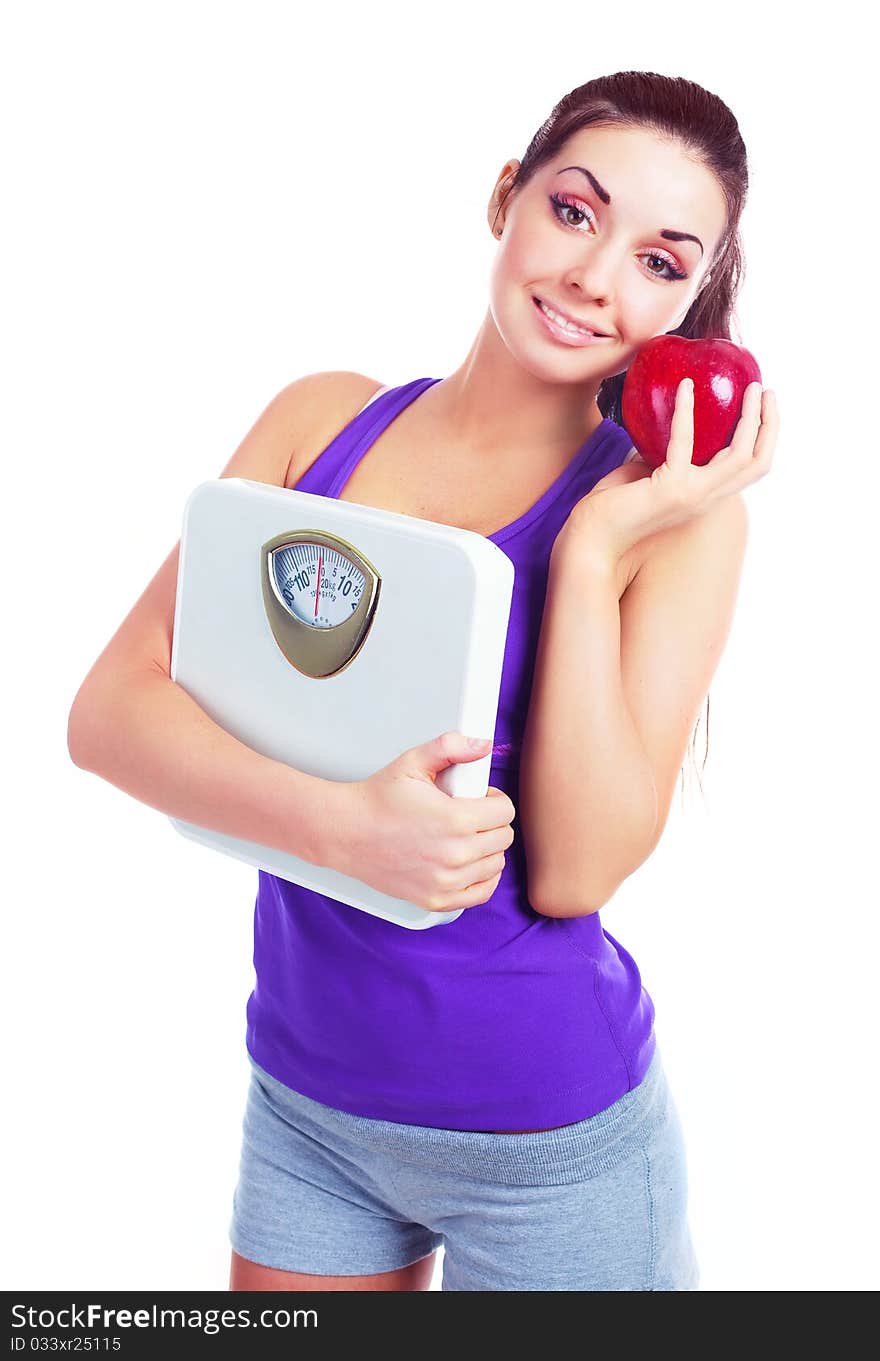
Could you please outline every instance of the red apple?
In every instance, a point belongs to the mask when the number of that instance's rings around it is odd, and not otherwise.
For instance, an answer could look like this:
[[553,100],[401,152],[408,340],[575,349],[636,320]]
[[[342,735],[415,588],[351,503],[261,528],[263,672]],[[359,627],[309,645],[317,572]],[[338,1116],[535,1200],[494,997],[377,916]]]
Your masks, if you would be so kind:
[[750,351],[722,338],[690,339],[665,334],[654,338],[641,348],[627,371],[622,394],[622,423],[643,460],[656,469],[666,461],[678,383],[687,376],[694,381],[694,448],[691,463],[702,466],[730,444],[740,417],[745,388],[753,381],[762,381],[758,365]]

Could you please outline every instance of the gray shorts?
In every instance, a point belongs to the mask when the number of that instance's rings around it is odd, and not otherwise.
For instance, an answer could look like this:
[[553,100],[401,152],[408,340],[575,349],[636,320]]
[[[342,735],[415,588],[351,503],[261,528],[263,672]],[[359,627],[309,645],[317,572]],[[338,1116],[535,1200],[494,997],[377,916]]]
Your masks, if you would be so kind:
[[442,1290],[696,1290],[699,1274],[688,1225],[686,1155],[678,1116],[657,1049],[642,1082],[604,1111],[554,1130],[517,1134],[462,1131],[370,1119],[328,1107],[288,1088],[250,1059],[251,1077],[243,1123],[243,1145],[229,1234],[233,1249],[248,1260],[277,1269],[326,1275],[365,1275],[401,1268],[444,1246]]

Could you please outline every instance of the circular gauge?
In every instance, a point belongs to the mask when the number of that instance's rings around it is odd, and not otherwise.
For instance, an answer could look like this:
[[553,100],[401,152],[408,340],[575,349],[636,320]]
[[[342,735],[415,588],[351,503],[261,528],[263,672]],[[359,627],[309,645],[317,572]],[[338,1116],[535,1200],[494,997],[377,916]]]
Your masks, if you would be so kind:
[[325,629],[337,627],[348,620],[357,609],[367,585],[367,577],[351,559],[338,549],[316,542],[300,542],[275,549],[271,554],[272,581],[279,599],[295,618],[312,628]]
[[272,635],[286,659],[303,674],[318,678],[330,677],[347,667],[356,656],[368,636],[378,602],[381,580],[378,571],[354,546],[328,531],[300,530],[278,535],[261,546],[262,595]]

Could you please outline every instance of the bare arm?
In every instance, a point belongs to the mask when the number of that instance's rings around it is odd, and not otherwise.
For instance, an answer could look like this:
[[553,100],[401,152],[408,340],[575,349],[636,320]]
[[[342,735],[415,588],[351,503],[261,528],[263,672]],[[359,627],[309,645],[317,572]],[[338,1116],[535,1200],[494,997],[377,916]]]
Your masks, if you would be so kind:
[[553,551],[521,759],[519,802],[528,869],[529,901],[543,915],[562,917],[587,915],[598,910],[611,895],[607,886],[620,884],[650,854],[658,806],[651,767],[626,702],[621,674],[619,589],[613,565]]
[[238,838],[288,852],[313,864],[325,864],[325,833],[338,815],[337,806],[345,785],[314,777],[254,751],[215,723],[188,693],[156,666],[131,675],[98,678],[80,691],[68,717],[68,747],[75,764],[100,776],[137,799],[173,817]]
[[550,916],[578,916],[597,911],[649,856],[662,835],[690,733],[724,649],[732,623],[747,539],[747,514],[742,494],[728,496],[703,514],[657,535],[633,579],[627,584],[620,567],[595,548],[590,532],[562,534],[554,547],[533,690],[524,739],[519,801],[528,862],[530,899],[536,910]]
[[[289,853],[315,864],[326,864],[331,842],[339,844],[338,816],[349,792],[347,785],[316,778],[256,752],[220,727],[170,675],[180,546],[178,542],[98,658],[75,695],[68,722],[68,749],[74,762],[171,817]],[[302,475],[315,453],[346,423],[378,384],[363,375],[333,371],[307,375],[287,385],[269,402],[220,474],[284,486],[289,471],[293,480]]]

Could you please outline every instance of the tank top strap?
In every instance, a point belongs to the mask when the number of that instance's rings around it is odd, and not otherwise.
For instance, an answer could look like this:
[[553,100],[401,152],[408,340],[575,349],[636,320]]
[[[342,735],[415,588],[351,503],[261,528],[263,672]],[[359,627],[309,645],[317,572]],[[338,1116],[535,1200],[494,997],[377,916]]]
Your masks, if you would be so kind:
[[388,424],[427,388],[441,379],[426,376],[398,386],[385,386],[378,390],[313,461],[310,467],[296,485],[295,489],[335,498],[345,485],[357,464]]

